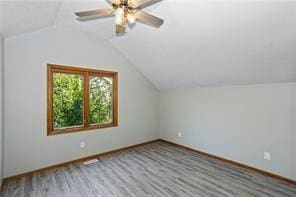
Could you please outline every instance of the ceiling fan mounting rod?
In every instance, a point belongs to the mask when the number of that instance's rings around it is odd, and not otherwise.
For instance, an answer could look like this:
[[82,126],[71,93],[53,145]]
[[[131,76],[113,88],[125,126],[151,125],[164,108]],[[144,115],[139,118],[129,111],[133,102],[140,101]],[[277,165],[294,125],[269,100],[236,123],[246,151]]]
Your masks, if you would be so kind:
[[118,5],[122,6],[129,7],[129,5],[128,0],[120,0],[120,4]]

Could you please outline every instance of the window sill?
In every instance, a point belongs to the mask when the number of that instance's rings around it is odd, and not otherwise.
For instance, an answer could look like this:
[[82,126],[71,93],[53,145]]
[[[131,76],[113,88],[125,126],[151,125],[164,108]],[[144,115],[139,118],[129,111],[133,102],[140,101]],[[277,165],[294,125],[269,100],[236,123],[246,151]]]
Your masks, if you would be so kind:
[[93,130],[107,128],[116,127],[119,125],[114,123],[108,123],[110,124],[105,124],[91,125],[87,127],[81,127],[69,128],[58,130],[54,130],[52,131],[48,130],[47,135],[47,136],[63,134],[74,133],[74,132],[87,131]]

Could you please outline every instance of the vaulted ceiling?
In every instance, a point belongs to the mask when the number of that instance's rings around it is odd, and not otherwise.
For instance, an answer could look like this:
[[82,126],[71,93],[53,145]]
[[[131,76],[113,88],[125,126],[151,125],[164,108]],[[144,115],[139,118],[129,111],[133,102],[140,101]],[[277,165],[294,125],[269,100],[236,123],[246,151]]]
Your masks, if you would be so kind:
[[103,0],[65,0],[13,1],[1,1],[1,31],[6,38],[24,33],[38,30],[50,26],[60,26],[73,29],[73,31],[85,31],[108,40],[123,54],[153,83],[160,89],[173,88],[183,88],[199,86],[217,86],[261,83],[296,82],[296,1],[275,0],[271,1],[263,0],[165,0],[145,9],[151,13],[165,20],[164,26],[157,29],[137,23],[135,27],[123,36],[115,36],[114,18],[107,18],[85,22],[77,21],[73,12],[79,11],[103,8],[107,8],[108,4]]

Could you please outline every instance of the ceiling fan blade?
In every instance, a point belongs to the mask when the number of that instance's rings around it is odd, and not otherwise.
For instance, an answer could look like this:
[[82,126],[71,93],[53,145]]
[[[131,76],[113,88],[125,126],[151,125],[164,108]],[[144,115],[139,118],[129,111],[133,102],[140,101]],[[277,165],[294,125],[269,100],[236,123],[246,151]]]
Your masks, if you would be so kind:
[[113,14],[113,9],[102,9],[98,10],[93,10],[80,12],[76,12],[75,15],[77,15],[79,17],[85,17],[100,16],[112,16]]
[[131,0],[130,3],[133,8],[137,8],[141,9],[143,8],[151,5],[161,1],[162,0]]
[[164,20],[147,13],[148,12],[146,12],[139,10],[135,13],[136,20],[142,23],[158,28],[163,24]]

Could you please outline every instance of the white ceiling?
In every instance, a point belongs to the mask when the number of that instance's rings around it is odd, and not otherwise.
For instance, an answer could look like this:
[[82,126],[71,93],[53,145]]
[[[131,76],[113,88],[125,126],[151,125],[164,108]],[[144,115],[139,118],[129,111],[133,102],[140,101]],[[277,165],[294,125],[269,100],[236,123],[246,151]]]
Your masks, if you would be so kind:
[[120,51],[150,80],[160,89],[193,87],[198,86],[215,86],[260,83],[289,82],[296,81],[296,1],[272,0],[176,0],[166,0],[144,9],[164,19],[165,23],[159,30],[138,23],[134,28],[125,35],[118,37],[114,36],[114,18],[108,18],[85,22],[77,22],[73,13],[77,11],[109,7],[103,0],[66,0],[12,1],[0,2],[1,30],[5,37],[8,37],[54,25],[85,31],[91,33],[108,40]]

